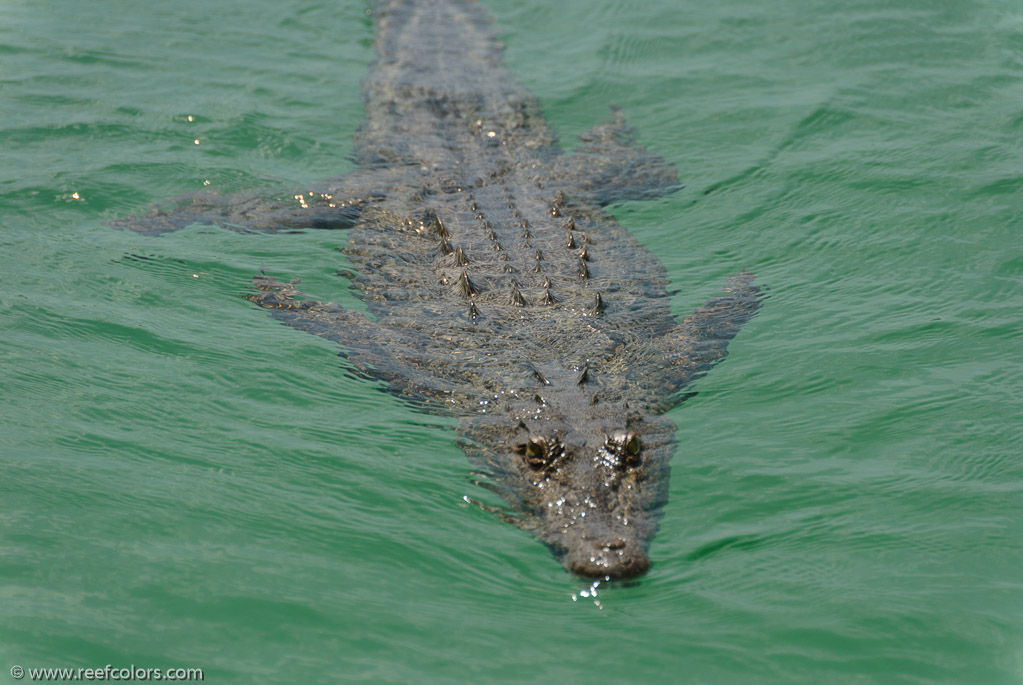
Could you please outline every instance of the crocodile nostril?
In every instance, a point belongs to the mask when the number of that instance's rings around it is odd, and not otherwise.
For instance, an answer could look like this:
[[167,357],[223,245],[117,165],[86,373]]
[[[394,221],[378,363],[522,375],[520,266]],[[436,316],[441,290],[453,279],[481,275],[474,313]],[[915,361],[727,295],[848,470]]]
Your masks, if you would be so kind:
[[626,541],[620,538],[614,538],[603,541],[599,546],[605,551],[608,551],[621,549],[626,546]]
[[[591,552],[587,554],[581,550],[570,552],[563,563],[569,571],[584,577],[618,579],[632,578],[644,574],[650,567],[650,560],[641,549],[628,550],[629,544],[623,544],[621,548],[615,549],[605,546],[595,553]],[[619,540],[609,540],[605,541],[614,544]]]

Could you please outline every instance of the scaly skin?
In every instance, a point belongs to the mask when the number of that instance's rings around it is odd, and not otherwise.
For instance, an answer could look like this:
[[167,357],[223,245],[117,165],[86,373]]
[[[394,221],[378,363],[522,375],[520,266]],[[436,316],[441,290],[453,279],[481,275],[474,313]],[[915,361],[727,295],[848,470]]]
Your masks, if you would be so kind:
[[485,10],[466,0],[381,0],[374,9],[378,58],[364,84],[367,117],[355,140],[356,172],[284,199],[204,195],[119,225],[146,233],[158,233],[205,221],[234,229],[349,228],[345,254],[358,275],[353,280],[371,316],[299,296],[293,286],[261,275],[250,298],[284,323],[339,342],[353,365],[369,377],[382,379],[420,410],[457,416],[461,446],[516,512],[507,518],[545,541],[568,571],[587,577],[627,578],[644,573],[650,566],[647,550],[666,497],[675,426],[660,414],[682,399],[681,389],[726,354],[727,343],[758,308],[759,300],[749,273],[732,278],[726,291],[680,323],[670,315],[664,266],[601,208],[614,200],[655,196],[678,188],[675,170],[662,159],[636,146],[620,112],[585,135],[576,154],[563,155],[531,95],[506,71]]

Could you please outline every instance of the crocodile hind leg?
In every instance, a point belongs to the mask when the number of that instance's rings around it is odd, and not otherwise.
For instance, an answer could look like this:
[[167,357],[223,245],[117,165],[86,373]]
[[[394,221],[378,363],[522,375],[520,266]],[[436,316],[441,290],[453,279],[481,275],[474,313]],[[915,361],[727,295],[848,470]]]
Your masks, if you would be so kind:
[[112,221],[110,225],[131,230],[146,235],[158,235],[182,229],[195,224],[215,225],[232,230],[275,231],[305,228],[341,229],[351,227],[359,219],[363,204],[358,198],[334,201],[318,194],[297,193],[290,197],[269,198],[244,195],[220,195],[212,192],[177,198],[166,205],[152,207],[149,214]]
[[565,189],[566,194],[573,194],[601,205],[627,200],[648,199],[671,193],[681,188],[675,167],[658,155],[635,143],[634,134],[618,108],[612,107],[612,120],[595,126],[580,137],[581,144],[574,153],[556,159],[554,177]]
[[321,229],[348,229],[358,221],[366,208],[380,201],[385,191],[394,184],[387,170],[368,170],[358,169],[317,188],[286,194],[263,196],[251,193],[225,195],[209,192],[179,197],[165,205],[153,206],[148,214],[112,221],[109,225],[147,235],[158,235],[182,229],[195,224],[214,225],[237,231],[278,231],[308,228]]

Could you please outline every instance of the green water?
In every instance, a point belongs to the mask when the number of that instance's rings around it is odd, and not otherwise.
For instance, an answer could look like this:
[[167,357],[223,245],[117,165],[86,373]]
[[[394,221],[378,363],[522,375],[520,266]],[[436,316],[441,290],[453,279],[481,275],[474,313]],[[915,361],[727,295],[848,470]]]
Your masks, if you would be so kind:
[[347,299],[341,234],[245,235],[200,226],[155,239],[110,230],[104,223],[197,189],[289,188],[350,170],[346,155],[362,114],[358,85],[372,57],[372,21],[357,2],[0,0],[0,681],[11,682],[10,667],[199,667],[215,683],[365,683],[1010,684],[1023,682],[1023,240],[1023,8],[1004,0],[804,0],[488,1],[506,40],[508,65],[536,94],[566,145],[618,104],[647,143],[678,165],[687,189],[661,201],[617,206],[613,213],[667,264],[680,315],[713,293],[726,276],[748,267],[772,295],[693,398],[670,414],[680,427],[667,508],[651,552],[655,567],[636,585],[596,587],[567,575],[539,542],[462,501],[463,495],[485,499],[446,421],[417,414],[369,383],[349,377],[332,344],[278,324],[239,296],[263,266],[324,299]]

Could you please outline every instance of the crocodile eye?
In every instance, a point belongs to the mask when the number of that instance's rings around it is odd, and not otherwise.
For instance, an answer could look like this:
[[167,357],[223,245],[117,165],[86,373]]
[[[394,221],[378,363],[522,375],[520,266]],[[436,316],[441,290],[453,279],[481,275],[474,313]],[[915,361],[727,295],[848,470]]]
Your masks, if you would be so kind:
[[623,469],[638,466],[640,459],[640,454],[642,447],[638,434],[634,432],[618,431],[606,439],[605,443],[610,451],[618,457],[617,464],[619,469]]
[[550,465],[553,460],[553,456],[549,450],[547,441],[543,438],[538,436],[534,436],[529,438],[527,442],[518,447],[519,453],[523,455],[529,466],[534,469],[539,469]]
[[635,467],[639,465],[640,461],[640,454],[642,447],[639,437],[636,433],[629,433],[624,444],[624,457],[623,462],[626,467]]
[[627,436],[627,440],[625,444],[625,451],[628,456],[637,456],[641,450],[641,444],[639,437],[636,433],[631,433]]
[[527,458],[532,459],[537,459],[542,457],[544,450],[544,441],[540,438],[532,438],[526,443],[524,451]]

